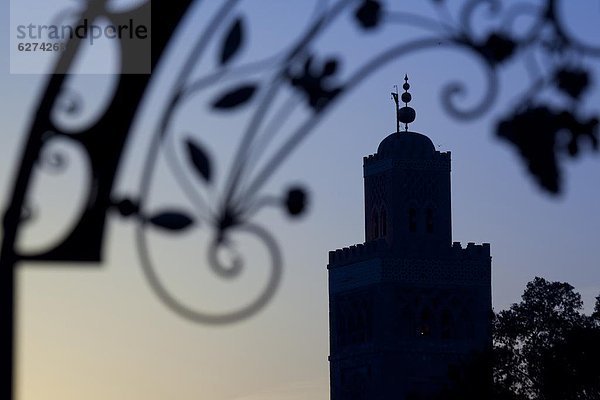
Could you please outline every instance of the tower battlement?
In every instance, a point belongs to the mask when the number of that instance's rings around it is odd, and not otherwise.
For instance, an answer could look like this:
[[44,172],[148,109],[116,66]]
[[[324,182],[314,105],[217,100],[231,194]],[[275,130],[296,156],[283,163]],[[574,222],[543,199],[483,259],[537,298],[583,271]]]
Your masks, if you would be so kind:
[[398,168],[406,170],[413,170],[446,171],[450,171],[451,155],[451,151],[445,152],[433,151],[429,158],[401,158],[391,159],[384,153],[380,152],[367,156],[363,157],[363,161],[364,177],[383,172],[394,168]]
[[490,244],[488,243],[476,244],[472,242],[467,243],[467,246],[463,248],[460,242],[453,242],[452,247],[452,253],[454,257],[462,259],[484,259],[490,257]]
[[[378,153],[373,154],[369,155],[363,157],[363,167],[367,167],[384,159],[385,159],[385,155]],[[447,151],[443,152],[437,151],[434,154],[438,161],[443,162],[450,162],[451,156],[451,152]],[[419,160],[413,160],[417,162],[421,160]]]
[[[359,262],[379,256],[384,257],[389,251],[389,246],[384,239],[377,240],[329,251],[329,266],[340,266]],[[453,242],[450,250],[449,257],[457,261],[472,261],[489,260],[490,256],[490,243],[476,244],[472,242],[467,243],[466,247],[462,247],[461,242]]]
[[388,245],[384,239],[377,240],[338,249],[329,252],[329,265],[343,265],[362,261],[383,253],[388,249]]
[[381,159],[383,157],[377,153],[376,153],[366,156],[363,157],[363,165],[365,165],[365,166],[375,161],[377,161]]

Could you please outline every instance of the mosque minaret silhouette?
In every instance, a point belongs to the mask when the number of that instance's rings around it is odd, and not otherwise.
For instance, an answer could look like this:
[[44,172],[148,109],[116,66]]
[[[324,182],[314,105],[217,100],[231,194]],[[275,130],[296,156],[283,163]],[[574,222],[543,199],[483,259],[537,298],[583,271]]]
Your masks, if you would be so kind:
[[427,136],[408,130],[408,124],[415,120],[416,112],[407,104],[412,100],[406,75],[401,98],[404,107],[399,106],[398,92],[392,93],[397,112],[397,129],[380,143],[376,153],[363,158],[365,207],[365,243],[329,252],[330,380],[331,400],[427,399],[452,386],[452,379],[476,353],[488,350],[491,346],[491,268],[490,245],[469,243],[463,248],[459,242],[452,242],[450,166],[450,152],[438,152]]

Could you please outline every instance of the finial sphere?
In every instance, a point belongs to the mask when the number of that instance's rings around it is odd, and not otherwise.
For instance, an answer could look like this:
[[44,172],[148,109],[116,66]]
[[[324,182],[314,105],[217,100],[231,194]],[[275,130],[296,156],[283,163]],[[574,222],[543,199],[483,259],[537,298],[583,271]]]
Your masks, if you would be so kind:
[[403,89],[405,90],[409,90],[410,88],[410,84],[406,83],[403,84]]
[[406,92],[401,95],[402,102],[407,103],[409,103],[412,99],[412,97],[410,93]]
[[414,109],[406,106],[399,109],[398,116],[399,121],[405,124],[407,124],[411,123],[415,120],[416,116],[416,113]]

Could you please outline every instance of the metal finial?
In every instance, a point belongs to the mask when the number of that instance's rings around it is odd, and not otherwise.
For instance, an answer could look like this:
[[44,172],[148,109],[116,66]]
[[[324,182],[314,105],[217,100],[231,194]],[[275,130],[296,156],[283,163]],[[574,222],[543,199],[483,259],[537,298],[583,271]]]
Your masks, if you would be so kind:
[[391,93],[392,99],[394,100],[395,104],[396,119],[397,131],[395,132],[399,133],[400,129],[399,110],[399,101],[398,86],[394,85],[395,90],[396,91]]
[[401,122],[405,124],[405,131],[408,131],[408,124],[413,122],[416,117],[416,113],[413,108],[408,106],[408,104],[412,99],[412,95],[407,91],[410,89],[410,85],[408,82],[408,77],[406,73],[405,75],[403,87],[405,91],[401,97],[402,102],[406,105],[403,107],[398,109],[397,115],[399,123]]

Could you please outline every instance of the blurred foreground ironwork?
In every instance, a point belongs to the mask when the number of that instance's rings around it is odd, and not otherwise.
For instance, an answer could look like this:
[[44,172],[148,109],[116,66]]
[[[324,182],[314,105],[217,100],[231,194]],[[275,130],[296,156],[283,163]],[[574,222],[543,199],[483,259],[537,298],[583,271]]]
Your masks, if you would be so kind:
[[[132,123],[153,75],[117,75],[117,85],[106,111],[93,125],[78,133],[64,132],[53,122],[52,113],[65,93],[64,83],[69,74],[51,74],[37,108],[15,177],[12,194],[5,213],[1,263],[1,318],[4,323],[1,358],[8,369],[13,368],[15,266],[21,262],[101,262],[107,215],[112,210],[137,221],[136,242],[144,272],[153,290],[166,306],[186,319],[203,323],[229,323],[251,316],[269,302],[280,281],[282,260],[278,245],[267,230],[252,221],[258,210],[275,204],[293,216],[301,215],[307,202],[306,190],[293,186],[277,197],[262,193],[265,185],[291,153],[337,103],[383,65],[415,52],[449,47],[471,55],[486,74],[485,94],[469,109],[458,105],[458,96],[467,93],[466,82],[451,82],[441,89],[441,99],[448,113],[459,119],[475,119],[489,112],[499,93],[498,72],[513,60],[525,63],[531,75],[518,102],[498,124],[496,134],[514,147],[540,186],[551,194],[561,191],[560,160],[564,154],[578,158],[587,147],[597,150],[597,116],[584,114],[582,104],[593,79],[586,63],[600,57],[600,47],[581,42],[565,25],[556,0],[546,0],[537,5],[520,1],[507,6],[499,1],[465,1],[453,19],[444,0],[431,1],[438,13],[434,17],[390,10],[395,4],[374,0],[341,0],[331,3],[317,1],[314,15],[300,36],[292,39],[288,47],[267,59],[249,64],[236,64],[236,57],[246,41],[246,19],[237,9],[239,0],[226,0],[197,37],[167,97],[167,107],[161,111],[160,124],[155,131],[136,198],[114,198],[113,185]],[[265,246],[270,258],[270,276],[258,298],[228,313],[202,312],[180,302],[161,284],[148,251],[146,232],[149,226],[176,232],[196,226],[201,222],[215,233],[206,258],[213,273],[224,279],[237,278],[247,261],[238,252],[230,236],[235,232],[250,234]],[[28,213],[27,196],[36,167],[41,167],[40,156],[45,147],[56,138],[64,138],[84,150],[92,170],[88,195],[79,221],[62,242],[44,253],[20,254],[14,246]],[[221,192],[216,194],[214,203],[198,193],[198,185],[206,189],[215,178],[211,160],[220,154],[208,154],[198,137],[189,135],[184,142],[187,158],[181,161],[172,150],[174,113],[198,92],[222,86],[223,92],[208,105],[213,111],[234,112],[246,106],[254,107]],[[416,27],[423,30],[422,37],[405,39],[395,34],[388,48],[354,67],[344,80],[337,71],[343,59],[315,55],[312,44],[341,17],[350,15],[362,31]],[[179,185],[194,206],[188,210],[171,209],[151,215],[145,207],[155,173],[155,160],[162,151]],[[189,7],[192,0],[174,2],[152,1],[152,68],[158,66],[172,36]],[[107,12],[105,0],[96,0],[81,4],[80,19],[94,20],[101,17],[116,21],[146,12],[148,3],[121,14]],[[202,77],[192,79],[192,72],[213,41],[219,41],[216,69]],[[474,27],[477,12],[483,7],[501,22],[499,28],[476,34]],[[75,57],[82,49],[80,40],[73,39],[58,61],[55,71],[70,71]],[[302,105],[308,110],[307,117],[292,130],[281,129],[292,105]],[[12,398],[13,375],[4,375],[1,398]],[[511,31],[517,17],[529,16],[529,27],[519,34]],[[122,70],[126,70],[131,54],[125,45],[120,50]],[[540,55],[554,60],[551,68],[540,69],[535,60]],[[285,137],[268,157],[263,150],[279,135]],[[281,106],[274,101],[277,95],[288,90],[288,100]],[[548,92],[561,98],[561,106],[547,101]],[[197,178],[192,182],[183,171],[191,171]],[[566,136],[566,146],[562,146],[558,135]],[[223,253],[231,255],[228,263],[222,261]]]

